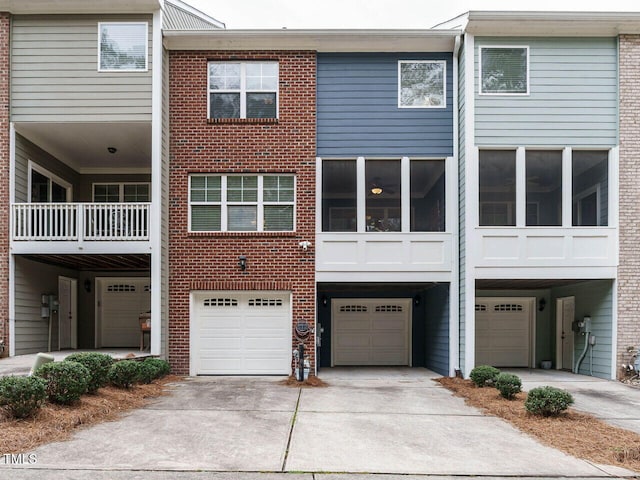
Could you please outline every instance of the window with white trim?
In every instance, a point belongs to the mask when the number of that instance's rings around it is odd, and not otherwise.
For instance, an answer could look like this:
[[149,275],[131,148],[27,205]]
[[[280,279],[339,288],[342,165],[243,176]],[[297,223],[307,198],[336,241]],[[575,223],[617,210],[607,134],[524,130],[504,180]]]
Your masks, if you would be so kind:
[[126,203],[131,202],[138,203],[150,201],[150,183],[93,183],[93,202],[100,203]]
[[398,108],[446,108],[446,61],[420,60],[402,60],[398,62]]
[[32,203],[63,203],[70,202],[72,197],[72,187],[70,183],[34,163],[29,160],[28,164],[29,186],[28,190],[29,200]]
[[278,85],[279,69],[278,62],[239,62],[213,61],[208,63],[209,118],[213,119],[250,118],[278,118]]
[[498,95],[529,95],[529,46],[481,46],[479,52],[479,94]]
[[237,232],[248,231],[294,231],[295,191],[295,178],[291,175],[191,175],[189,179],[190,231],[233,231]]
[[107,71],[134,72],[139,71],[145,73],[148,69],[148,22],[115,22],[111,23],[98,23],[99,35],[98,44],[98,70],[102,72]]

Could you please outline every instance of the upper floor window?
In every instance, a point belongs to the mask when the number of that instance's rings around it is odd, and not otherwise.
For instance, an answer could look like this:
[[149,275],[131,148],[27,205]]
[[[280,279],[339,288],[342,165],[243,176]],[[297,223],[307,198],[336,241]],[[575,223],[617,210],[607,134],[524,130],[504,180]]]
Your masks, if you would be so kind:
[[608,226],[608,196],[609,192],[608,169],[608,151],[572,151],[572,226]]
[[149,202],[150,198],[149,191],[150,187],[149,183],[97,183],[93,185],[93,201],[98,203]]
[[71,201],[72,193],[72,188],[71,184],[38,165],[29,161],[28,165],[29,185],[29,198],[31,203],[65,203]]
[[214,119],[225,118],[278,118],[278,62],[221,62],[215,61],[208,64],[209,78],[208,84],[209,94],[209,117]]
[[190,231],[294,231],[295,192],[295,178],[290,175],[192,175],[189,180]]
[[148,71],[148,24],[144,22],[115,22],[113,23],[99,23],[99,71]]
[[479,225],[484,226],[516,226],[516,213],[515,209],[516,199],[516,150],[480,150],[479,155]]
[[399,61],[398,66],[398,104],[399,108],[446,108],[446,89],[445,85],[446,77],[446,61],[419,60],[417,61]]
[[529,95],[529,48],[525,46],[482,46],[480,50],[480,79],[479,84],[480,94],[511,95]]
[[413,160],[404,158],[400,160],[324,160],[322,166],[322,232],[436,232],[445,231],[445,160]]

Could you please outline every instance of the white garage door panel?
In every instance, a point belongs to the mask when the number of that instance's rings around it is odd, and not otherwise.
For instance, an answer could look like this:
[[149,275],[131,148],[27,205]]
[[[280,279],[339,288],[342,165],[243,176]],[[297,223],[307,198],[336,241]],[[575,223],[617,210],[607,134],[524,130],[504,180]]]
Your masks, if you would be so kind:
[[410,347],[410,311],[411,299],[333,299],[332,304],[332,365],[409,365]]
[[136,278],[100,278],[99,306],[100,318],[100,346],[105,347],[138,347],[140,342],[140,333],[139,314],[150,310],[151,306],[150,289],[150,279],[142,277]]
[[504,298],[477,298],[476,303],[476,365],[488,364],[498,367],[530,367],[531,339],[531,306],[530,299],[524,298]]
[[291,340],[292,332],[289,293],[285,292],[194,292],[194,304],[193,321],[194,325],[193,352],[195,374],[205,375],[262,374],[289,374],[291,367]]

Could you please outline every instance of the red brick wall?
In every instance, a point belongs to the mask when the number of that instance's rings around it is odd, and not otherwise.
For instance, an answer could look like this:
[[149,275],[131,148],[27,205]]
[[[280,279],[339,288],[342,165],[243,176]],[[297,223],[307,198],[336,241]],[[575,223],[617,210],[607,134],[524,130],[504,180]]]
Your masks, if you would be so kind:
[[0,13],[0,306],[0,337],[8,348],[9,344],[9,312],[8,308],[9,276],[9,205],[10,201],[9,190],[9,139],[10,135],[9,130],[9,72],[10,66],[9,62],[10,22],[10,13]]
[[[302,318],[312,326],[315,320],[315,274],[314,245],[305,253],[298,244],[304,240],[313,242],[315,237],[315,81],[316,59],[315,52],[297,51],[214,51],[186,51],[170,53],[170,178],[169,223],[170,232],[169,359],[175,372],[183,375],[189,372],[189,295],[192,290],[218,289],[223,290],[278,289],[292,291],[294,323]],[[292,173],[296,175],[296,231],[291,233],[188,233],[188,177],[190,173]],[[279,64],[279,120],[275,123],[208,123],[207,64],[208,60],[277,60]],[[243,274],[237,266],[239,255],[247,255],[247,269]],[[309,338],[306,345],[312,347],[315,339]],[[292,346],[299,342],[292,338]]]

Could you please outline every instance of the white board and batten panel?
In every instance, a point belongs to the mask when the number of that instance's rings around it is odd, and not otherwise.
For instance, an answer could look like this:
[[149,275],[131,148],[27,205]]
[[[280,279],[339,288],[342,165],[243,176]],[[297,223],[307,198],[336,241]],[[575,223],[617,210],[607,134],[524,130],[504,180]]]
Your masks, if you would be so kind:
[[375,365],[396,366],[411,365],[411,299],[391,299],[332,299],[332,366],[349,365],[368,366]]
[[292,347],[292,316],[290,292],[266,292],[262,291],[242,292],[199,291],[192,293],[191,328],[191,365],[190,370],[192,375],[288,375],[291,371]]
[[476,365],[489,365],[497,367],[528,367],[533,364],[531,356],[533,351],[532,341],[534,329],[532,315],[532,309],[533,301],[529,298],[477,298],[475,309],[475,324],[476,328],[475,349]]

